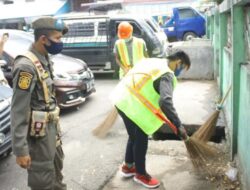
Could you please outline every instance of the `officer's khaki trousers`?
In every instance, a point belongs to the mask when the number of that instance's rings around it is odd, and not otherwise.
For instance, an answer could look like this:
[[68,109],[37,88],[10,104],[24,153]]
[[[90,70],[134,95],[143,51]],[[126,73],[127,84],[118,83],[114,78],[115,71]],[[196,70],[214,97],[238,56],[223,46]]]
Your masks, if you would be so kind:
[[40,138],[36,138],[32,137],[28,139],[30,153],[31,159],[31,166],[28,170],[28,186],[33,190],[67,190],[66,185],[62,183],[63,177],[62,173],[64,154],[61,145],[56,148],[56,138],[57,130],[54,123],[49,123],[46,129],[46,136]]

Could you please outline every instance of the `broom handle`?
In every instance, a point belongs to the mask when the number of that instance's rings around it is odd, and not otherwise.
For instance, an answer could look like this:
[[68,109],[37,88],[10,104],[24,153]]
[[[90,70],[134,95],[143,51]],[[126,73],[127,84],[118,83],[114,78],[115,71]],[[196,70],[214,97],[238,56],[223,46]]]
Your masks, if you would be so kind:
[[222,106],[224,104],[225,100],[228,96],[231,89],[231,84],[227,91],[225,95],[219,104],[219,106]]
[[156,114],[156,116],[157,116],[169,126],[176,135],[178,134],[177,128],[172,122],[167,119],[162,115],[158,112],[154,114]]

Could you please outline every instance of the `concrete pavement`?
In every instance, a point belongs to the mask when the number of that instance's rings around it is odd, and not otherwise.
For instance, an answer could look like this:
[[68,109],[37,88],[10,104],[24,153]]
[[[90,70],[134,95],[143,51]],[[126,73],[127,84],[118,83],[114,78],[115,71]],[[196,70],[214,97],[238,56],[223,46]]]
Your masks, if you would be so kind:
[[[149,146],[147,157],[147,170],[149,174],[155,177],[161,181],[161,186],[157,189],[164,190],[216,190],[216,184],[210,183],[206,180],[201,178],[195,174],[190,161],[187,154],[186,149],[183,142],[179,141],[150,141]],[[128,179],[122,178],[119,170],[108,184],[107,184],[103,190],[141,190],[146,189],[138,184],[134,182],[132,178]]]
[[217,87],[215,81],[209,81],[205,80],[197,81],[188,80],[184,80],[179,82],[175,90],[174,91],[174,104],[176,108],[176,110],[183,124],[187,126],[194,125],[202,125],[210,115],[215,109],[215,103],[217,100]]

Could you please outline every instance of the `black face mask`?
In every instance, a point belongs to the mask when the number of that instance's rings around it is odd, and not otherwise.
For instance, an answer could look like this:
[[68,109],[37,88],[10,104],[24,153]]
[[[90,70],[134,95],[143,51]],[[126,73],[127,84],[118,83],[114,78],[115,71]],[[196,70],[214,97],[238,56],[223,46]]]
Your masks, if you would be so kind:
[[52,54],[53,55],[57,54],[61,52],[63,48],[63,42],[55,42],[51,40],[48,38],[48,39],[50,42],[50,46],[49,46],[45,44],[44,46],[48,53]]

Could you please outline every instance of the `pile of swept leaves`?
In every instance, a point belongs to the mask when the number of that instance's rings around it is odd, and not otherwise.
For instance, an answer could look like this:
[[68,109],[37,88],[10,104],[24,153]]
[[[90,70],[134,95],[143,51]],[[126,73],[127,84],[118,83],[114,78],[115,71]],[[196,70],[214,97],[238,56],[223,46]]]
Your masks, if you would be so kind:
[[205,175],[205,179],[211,182],[216,184],[218,190],[240,190],[241,185],[240,183],[238,173],[235,179],[230,179],[227,174],[228,171],[233,168],[237,170],[237,169],[234,163],[230,163],[230,159],[229,152],[226,151],[229,149],[227,149],[225,144],[217,144],[211,143],[213,147],[214,146],[219,150],[217,155],[215,159],[207,163],[205,170],[206,170]]

